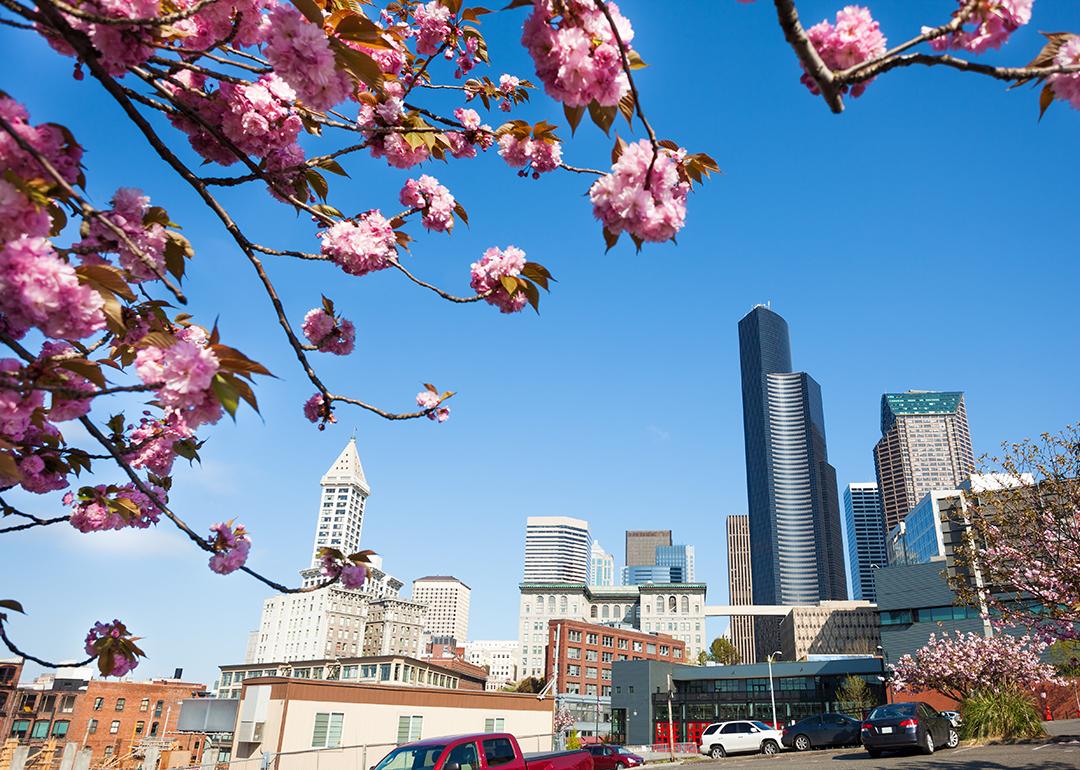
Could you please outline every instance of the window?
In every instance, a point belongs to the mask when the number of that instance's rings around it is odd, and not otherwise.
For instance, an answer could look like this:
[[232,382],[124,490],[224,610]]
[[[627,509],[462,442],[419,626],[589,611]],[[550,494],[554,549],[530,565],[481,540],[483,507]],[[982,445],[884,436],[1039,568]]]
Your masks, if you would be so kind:
[[328,713],[316,713],[314,723],[313,735],[311,744],[312,748],[333,748],[341,745],[343,713],[332,712]]
[[484,732],[502,732],[504,729],[504,718],[500,717],[496,717],[494,718],[489,718],[485,719],[485,727]]
[[568,633],[568,641],[575,642],[580,642],[582,638],[580,631],[570,630]]
[[55,703],[56,695],[47,695],[42,699],[42,703],[40,709],[41,712],[53,712],[55,709]]
[[421,739],[423,716],[400,716],[398,721],[397,742],[400,744]]
[[581,655],[581,648],[569,647],[567,649],[567,656],[569,659],[576,660],[580,659]]
[[613,647],[613,636],[606,636],[602,636],[602,645],[606,647]]
[[586,643],[589,644],[596,645],[598,642],[598,635],[595,633],[586,633]]
[[452,765],[457,765],[462,770],[479,770],[479,766],[478,755],[475,742],[468,742],[460,745],[452,749],[442,767],[446,768]]
[[516,758],[513,746],[509,740],[505,738],[493,738],[482,741],[482,745],[488,767],[495,767],[514,762]]
[[115,748],[111,745],[105,747],[104,752],[104,756],[107,758],[112,756],[114,749]]
[[649,654],[656,654],[656,645],[653,643],[647,643],[646,648],[646,652]]
[[69,724],[70,724],[68,720],[57,720],[53,725],[51,733],[52,737],[58,738],[62,738],[67,735]]
[[98,719],[90,719],[88,725],[88,734],[92,734],[96,733],[98,725]]
[[596,605],[592,605],[590,609],[590,618],[594,619],[598,618],[598,608]]
[[61,702],[61,713],[73,713],[76,700],[75,695],[65,695]]
[[116,734],[119,732],[120,722],[119,720],[115,720],[110,723],[110,727],[109,732],[111,734]]
[[163,712],[164,700],[158,700],[155,704],[154,711],[153,713],[154,717],[161,717]]
[[134,735],[138,736],[142,735],[145,729],[145,721],[140,721],[136,722],[134,731]]
[[117,698],[115,705],[115,711],[123,711],[125,707],[126,699],[124,698]]
[[149,735],[152,737],[157,736],[159,728],[159,722],[154,721],[156,722],[152,722]]
[[22,739],[26,735],[30,728],[30,720],[14,720],[12,726],[11,737]]
[[33,739],[43,739],[47,738],[50,724],[50,720],[46,719],[44,720],[39,720],[35,721],[30,737]]
[[149,710],[150,698],[143,698],[140,703],[139,712],[146,712]]

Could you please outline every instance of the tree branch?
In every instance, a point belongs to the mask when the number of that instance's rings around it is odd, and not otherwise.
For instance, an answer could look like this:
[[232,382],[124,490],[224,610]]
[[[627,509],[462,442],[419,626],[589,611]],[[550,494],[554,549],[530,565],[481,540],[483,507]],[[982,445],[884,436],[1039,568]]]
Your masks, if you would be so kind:
[[199,0],[192,6],[181,11],[156,17],[138,18],[122,18],[103,16],[99,14],[90,13],[60,0],[39,0],[39,2],[45,2],[57,9],[70,16],[97,24],[111,26],[126,26],[137,27],[141,26],[156,27],[166,26],[192,17],[206,7],[220,0]]
[[834,113],[840,114],[844,108],[841,91],[837,86],[832,72],[822,59],[808,37],[800,21],[794,0],[774,0],[779,23],[789,44],[793,49],[808,75],[814,80],[827,104]]
[[64,667],[79,667],[87,665],[96,660],[97,655],[91,656],[84,660],[71,662],[56,663],[48,661],[21,650],[7,635],[2,616],[0,616],[0,638],[4,643],[8,650],[18,656],[31,661],[49,669],[56,669]]

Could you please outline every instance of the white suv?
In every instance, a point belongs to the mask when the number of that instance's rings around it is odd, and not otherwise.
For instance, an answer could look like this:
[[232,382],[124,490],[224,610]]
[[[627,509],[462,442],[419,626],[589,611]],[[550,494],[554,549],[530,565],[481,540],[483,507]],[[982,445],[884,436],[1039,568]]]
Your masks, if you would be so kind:
[[762,721],[738,720],[711,724],[702,732],[698,751],[715,759],[723,758],[729,753],[752,752],[760,752],[764,754],[778,754],[781,749],[781,732],[771,728]]

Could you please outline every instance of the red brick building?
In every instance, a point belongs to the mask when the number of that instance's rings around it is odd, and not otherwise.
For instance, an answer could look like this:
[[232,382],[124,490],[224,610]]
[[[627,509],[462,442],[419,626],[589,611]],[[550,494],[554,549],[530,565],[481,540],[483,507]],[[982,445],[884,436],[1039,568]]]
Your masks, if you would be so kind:
[[685,643],[670,636],[567,619],[549,620],[549,637],[545,670],[545,678],[549,679],[558,671],[557,691],[561,694],[574,694],[607,697],[611,695],[611,681],[612,663],[616,660],[655,660],[676,663],[685,663]]
[[0,744],[10,736],[11,730],[11,723],[15,713],[17,689],[23,665],[23,658],[0,659]]

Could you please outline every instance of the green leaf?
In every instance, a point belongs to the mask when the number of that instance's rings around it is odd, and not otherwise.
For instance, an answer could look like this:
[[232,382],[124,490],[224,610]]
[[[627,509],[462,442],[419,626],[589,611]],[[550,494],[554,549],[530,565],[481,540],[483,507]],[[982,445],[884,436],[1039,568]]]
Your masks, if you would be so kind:
[[315,165],[330,172],[341,176],[348,177],[348,174],[334,158],[322,158]]
[[607,135],[617,113],[617,107],[603,107],[594,99],[588,106],[588,110],[591,118],[595,124],[603,130]]
[[227,413],[235,420],[235,416],[239,403],[239,395],[237,391],[227,379],[220,372],[214,376],[211,384],[213,391]]
[[99,365],[83,359],[62,359],[57,362],[58,367],[71,371],[83,377],[91,382],[99,388],[104,388],[106,384],[104,376]]
[[519,288],[519,280],[515,277],[507,276],[503,276],[499,279],[501,284],[507,293],[512,297]]
[[124,278],[123,273],[117,268],[110,265],[100,264],[86,264],[76,267],[75,271],[83,282],[88,283],[97,288],[104,288],[130,301],[134,301],[137,297]]
[[632,49],[627,52],[627,58],[631,69],[640,69],[648,66],[637,51]]
[[635,110],[635,101],[632,91],[628,91],[620,100],[618,104],[618,109],[625,119],[629,127],[633,128],[633,118]]
[[361,81],[373,89],[381,90],[383,82],[383,74],[377,63],[367,54],[348,47],[337,41],[332,40],[331,44],[336,56],[343,66]]
[[455,203],[454,211],[461,220],[467,225],[469,224],[469,221],[467,213],[464,207],[459,203]]
[[1047,83],[1041,91],[1039,103],[1040,107],[1039,119],[1040,121],[1047,110],[1056,98],[1051,84]]
[[539,313],[539,307],[540,295],[536,285],[529,281],[524,281],[522,284],[522,288],[528,301],[538,315]]
[[584,114],[585,108],[581,106],[573,107],[564,104],[563,107],[565,116],[571,128],[572,135],[574,134]]
[[316,171],[312,169],[306,169],[304,173],[307,180],[312,189],[321,200],[325,201],[329,192],[328,183],[324,177]]

